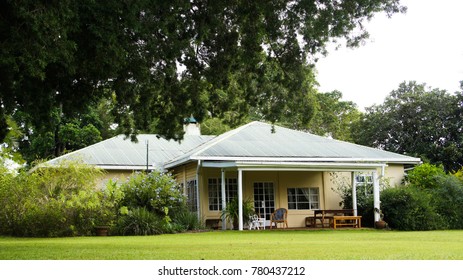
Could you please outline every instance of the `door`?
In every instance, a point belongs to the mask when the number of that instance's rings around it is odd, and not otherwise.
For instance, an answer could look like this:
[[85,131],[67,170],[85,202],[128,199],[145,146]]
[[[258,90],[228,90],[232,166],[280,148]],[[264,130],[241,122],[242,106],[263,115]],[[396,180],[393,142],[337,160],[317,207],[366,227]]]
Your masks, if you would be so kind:
[[[270,215],[274,212],[275,208],[275,203],[274,186],[273,182],[254,182],[254,205],[256,213],[261,217],[265,217],[265,220],[270,221]],[[265,223],[268,224],[270,223]]]

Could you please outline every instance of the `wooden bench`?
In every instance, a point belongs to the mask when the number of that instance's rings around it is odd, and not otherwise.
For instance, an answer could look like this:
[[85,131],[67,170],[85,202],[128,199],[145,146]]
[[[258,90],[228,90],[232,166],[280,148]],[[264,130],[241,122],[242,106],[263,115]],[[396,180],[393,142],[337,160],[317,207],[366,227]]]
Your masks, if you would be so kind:
[[317,220],[320,220],[321,225],[323,229],[326,223],[330,228],[333,224],[334,215],[335,216],[339,216],[343,215],[352,216],[353,214],[353,210],[351,209],[340,209],[334,210],[329,209],[325,210],[314,210],[314,219],[310,221],[314,222],[313,223],[312,226],[315,227],[317,223]]
[[337,227],[346,226],[351,226],[355,228],[361,228],[361,220],[362,216],[333,216],[333,228],[336,229]]

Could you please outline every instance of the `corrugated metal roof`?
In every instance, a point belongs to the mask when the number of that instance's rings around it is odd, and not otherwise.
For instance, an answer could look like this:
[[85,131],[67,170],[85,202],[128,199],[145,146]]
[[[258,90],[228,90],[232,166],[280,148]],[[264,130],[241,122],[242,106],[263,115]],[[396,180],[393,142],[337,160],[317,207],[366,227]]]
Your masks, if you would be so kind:
[[273,127],[276,131],[272,132],[272,125],[260,122],[253,122],[251,123],[226,133],[193,150],[184,156],[181,156],[171,161],[167,166],[174,166],[182,162],[193,159],[212,160],[217,159],[224,160],[228,158],[231,160],[257,160],[261,159],[266,160],[275,160],[279,159],[301,161],[321,160],[334,161],[343,160],[381,162],[419,163],[420,159],[346,142],[336,140],[278,126]]
[[149,145],[148,157],[149,168],[170,168],[192,160],[229,161],[305,162],[357,162],[406,163],[419,164],[420,159],[394,153],[319,136],[274,125],[274,133],[270,124],[259,122],[253,122],[218,136],[186,135],[181,142],[169,141],[151,134],[142,134],[137,136],[138,142],[132,142],[123,135],[117,136],[49,161],[48,163],[53,164],[64,159],[81,159],[86,163],[102,167],[106,169],[120,169],[143,170],[146,166],[146,140]]
[[80,159],[89,164],[99,166],[103,166],[108,169],[138,169],[142,169],[146,168],[146,141],[148,141],[148,161],[150,168],[161,166],[165,163],[174,158],[183,155],[189,151],[214,138],[216,136],[185,135],[181,142],[159,138],[155,135],[151,134],[141,134],[137,136],[138,141],[134,142],[122,135],[117,136],[54,159],[47,163],[54,164],[62,160],[69,159]]

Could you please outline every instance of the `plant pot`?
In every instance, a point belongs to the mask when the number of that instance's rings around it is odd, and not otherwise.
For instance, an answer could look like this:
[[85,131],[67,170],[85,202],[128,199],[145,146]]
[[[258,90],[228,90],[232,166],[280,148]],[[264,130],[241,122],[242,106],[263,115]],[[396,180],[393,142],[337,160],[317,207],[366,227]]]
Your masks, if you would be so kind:
[[378,229],[385,229],[387,227],[387,223],[385,221],[381,220],[382,221],[376,221],[375,224],[375,228]]
[[95,226],[96,237],[97,236],[108,236],[109,234],[109,226]]

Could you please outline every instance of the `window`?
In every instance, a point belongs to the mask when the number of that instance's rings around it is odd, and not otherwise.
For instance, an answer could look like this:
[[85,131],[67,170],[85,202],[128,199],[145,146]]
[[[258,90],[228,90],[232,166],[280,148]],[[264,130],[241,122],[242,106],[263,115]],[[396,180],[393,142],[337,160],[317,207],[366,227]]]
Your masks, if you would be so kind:
[[[209,209],[211,211],[218,211],[222,210],[222,198],[221,179],[217,178],[208,178],[208,187]],[[226,178],[225,182],[226,200],[227,203],[238,196],[238,186],[236,178]]]
[[196,180],[188,180],[186,186],[187,199],[187,203],[188,209],[192,212],[198,212],[198,206],[197,204],[198,200],[197,191],[197,187]]
[[295,210],[306,210],[319,209],[319,188],[287,188],[288,196],[288,209]]
[[357,191],[357,193],[364,193],[364,195],[369,195],[373,194],[373,176],[370,174],[360,173],[356,173],[355,178],[355,183]]

